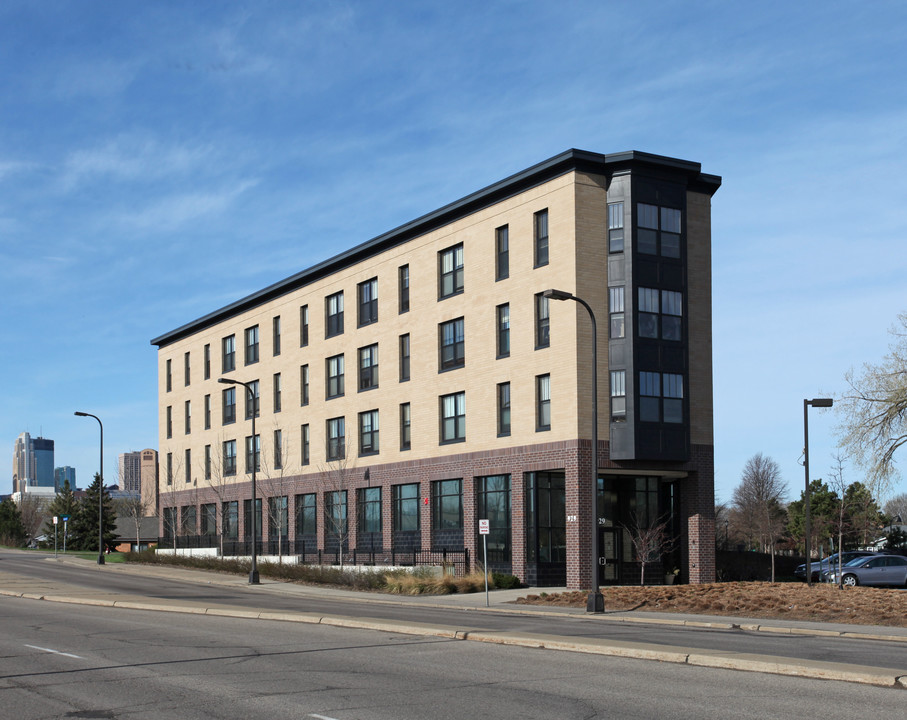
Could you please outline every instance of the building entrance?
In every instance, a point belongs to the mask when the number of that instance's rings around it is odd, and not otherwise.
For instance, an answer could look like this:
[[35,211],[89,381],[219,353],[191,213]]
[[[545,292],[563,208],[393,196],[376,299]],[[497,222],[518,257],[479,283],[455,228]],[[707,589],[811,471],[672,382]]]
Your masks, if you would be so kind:
[[620,560],[620,532],[617,528],[599,527],[599,558],[598,562],[599,572],[599,577],[598,581],[600,585],[615,585],[621,583]]

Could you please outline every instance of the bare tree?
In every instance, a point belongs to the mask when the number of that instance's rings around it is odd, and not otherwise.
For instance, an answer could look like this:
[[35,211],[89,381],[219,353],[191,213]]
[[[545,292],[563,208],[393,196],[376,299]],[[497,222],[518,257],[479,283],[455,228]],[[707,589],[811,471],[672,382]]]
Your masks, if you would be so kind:
[[889,331],[892,338],[887,354],[879,364],[865,363],[859,376],[851,369],[845,377],[849,390],[836,400],[835,408],[842,419],[838,428],[840,435],[839,443],[867,473],[867,486],[876,497],[884,497],[889,494],[893,481],[899,476],[894,457],[897,450],[907,442],[907,312],[898,314],[898,323]]
[[262,450],[258,482],[262,490],[262,502],[266,504],[269,528],[269,536],[277,538],[278,557],[282,559],[284,550],[283,541],[289,534],[289,499],[285,485],[285,470],[290,451],[289,438],[275,425],[272,435],[273,443],[270,454]]
[[648,564],[661,561],[664,555],[670,552],[673,546],[673,539],[670,533],[670,523],[668,517],[659,518],[650,523],[639,517],[636,513],[631,513],[631,524],[623,526],[630,539],[636,560],[640,564],[641,572],[640,586],[645,584],[645,572]]
[[758,541],[761,547],[771,553],[771,582],[775,582],[775,544],[783,529],[786,517],[782,502],[787,490],[787,485],[782,479],[779,465],[772,459],[757,453],[746,462],[740,484],[735,489],[733,495],[733,505],[741,520],[743,527],[751,539]]
[[337,542],[341,569],[344,562],[344,555],[349,549],[349,510],[350,500],[349,493],[354,476],[354,468],[345,447],[341,446],[338,459],[330,461],[325,465],[319,466],[326,494],[325,503],[325,525],[328,536]]
[[28,493],[22,493],[18,507],[24,529],[29,540],[36,538],[41,532],[42,527],[48,519],[47,509],[50,503],[50,500]]
[[235,464],[233,469],[225,467],[224,454],[224,440],[222,434],[218,439],[218,445],[212,449],[212,455],[210,461],[210,467],[205,466],[206,461],[202,457],[202,476],[207,487],[213,494],[216,499],[217,507],[216,518],[220,557],[224,557],[224,549],[225,533],[223,512],[225,504],[228,500],[235,484]]
[[894,496],[887,501],[884,506],[884,513],[894,522],[898,516],[901,518],[901,523],[907,522],[907,493],[901,493]]

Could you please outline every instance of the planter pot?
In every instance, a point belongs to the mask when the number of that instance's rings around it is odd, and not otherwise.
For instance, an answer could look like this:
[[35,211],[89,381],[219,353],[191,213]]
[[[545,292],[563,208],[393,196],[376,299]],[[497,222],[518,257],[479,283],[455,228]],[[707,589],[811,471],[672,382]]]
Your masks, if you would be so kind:
[[664,585],[673,585],[676,579],[676,575],[672,573],[664,575]]

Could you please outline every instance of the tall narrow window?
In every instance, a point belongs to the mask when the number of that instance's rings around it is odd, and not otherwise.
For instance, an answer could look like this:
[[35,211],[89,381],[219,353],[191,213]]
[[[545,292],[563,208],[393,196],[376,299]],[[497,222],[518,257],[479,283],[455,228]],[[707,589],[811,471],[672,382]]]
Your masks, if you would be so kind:
[[222,339],[222,372],[226,373],[235,370],[235,335],[231,335]]
[[465,366],[465,341],[464,318],[460,318],[439,324],[440,361],[440,371],[444,371],[459,368]]
[[328,296],[325,301],[326,327],[326,338],[332,337],[343,333],[344,329],[344,325],[343,321],[344,315],[344,306],[343,291]]
[[410,403],[402,403],[400,406],[400,450],[411,450],[411,408]]
[[398,271],[398,286],[399,308],[399,313],[401,314],[409,311],[410,307],[410,284],[409,265],[402,265]]
[[410,380],[410,334],[405,334],[400,336],[399,341],[399,376],[400,382],[405,382]]
[[378,345],[374,344],[359,349],[358,353],[359,357],[359,391],[374,389],[378,387]]
[[361,327],[378,321],[378,282],[377,278],[373,278],[358,285],[358,325]]
[[259,327],[256,325],[245,330],[245,355],[244,359],[245,365],[257,363],[259,359]]
[[189,387],[190,383],[190,352],[184,352],[184,385]]
[[462,292],[464,288],[464,277],[463,244],[458,244],[439,253],[439,300]]
[[547,266],[549,262],[548,210],[548,209],[535,213],[534,222],[535,267]]
[[626,370],[615,370],[610,372],[611,422],[624,422],[626,419]]
[[497,357],[501,358],[510,356],[510,321],[509,304],[503,304],[496,307],[497,345]]
[[168,486],[173,484],[173,461],[172,452],[168,452],[166,458],[166,481]]
[[275,373],[273,376],[273,412],[278,414],[281,410],[282,404],[281,373]]
[[477,517],[486,519],[490,522],[487,549],[488,563],[509,563],[511,559],[511,491],[509,474],[476,478],[476,505]]
[[640,398],[639,413],[641,421],[650,422],[659,422],[661,418],[660,413],[661,377],[659,373],[651,372],[639,372],[639,390]]
[[282,431],[278,429],[273,432],[273,463],[274,469],[281,469],[283,466],[283,454]]
[[166,391],[168,392],[172,391],[172,360],[167,358],[165,366],[165,375]]
[[381,492],[380,487],[359,488],[357,495],[358,534],[382,533]]
[[549,300],[540,293],[535,296],[535,308],[536,330],[535,335],[536,345],[536,349],[550,347]]
[[431,486],[432,498],[432,529],[437,530],[448,530],[463,529],[462,479],[433,481]]
[[301,427],[301,464],[305,466],[310,464],[310,433],[309,424],[303,424]]
[[495,276],[496,280],[501,280],[509,277],[509,229],[506,224],[496,230],[495,234],[496,268]]
[[186,484],[191,484],[192,478],[191,449],[187,448],[185,451],[185,480]]
[[304,365],[300,366],[300,402],[301,406],[305,406],[309,404],[309,368],[308,363]]
[[300,347],[306,347],[309,343],[309,309],[307,304],[300,307]]
[[638,287],[638,333],[640,338],[659,338],[659,290],[652,288]]
[[224,476],[232,476],[236,474],[236,440],[229,440],[224,442],[223,443],[223,460]]
[[666,340],[679,341],[682,339],[682,293],[674,291],[661,290],[661,332],[662,338]]
[[210,379],[211,375],[211,348],[210,344],[205,344],[203,350],[203,376],[205,380]]
[[281,319],[279,315],[272,318],[272,351],[274,356],[280,355],[281,351]]
[[497,384],[497,416],[498,436],[509,436],[511,433],[511,414],[510,383],[508,382]]
[[331,461],[340,460],[345,458],[345,418],[339,417],[326,420],[327,438],[327,445],[326,452],[327,460]]
[[615,253],[624,251],[624,206],[623,202],[608,204],[609,224],[609,252]]
[[204,405],[203,409],[204,419],[204,429],[211,429],[211,395],[207,393],[204,397]]
[[211,444],[206,444],[204,450],[204,476],[205,480],[211,480],[212,476],[212,461]]
[[377,409],[359,413],[359,455],[366,455],[375,454],[379,452],[379,414]]
[[348,531],[347,498],[347,490],[324,492],[326,529],[328,536],[335,538],[341,542],[345,542],[345,537]]
[[261,446],[260,435],[256,434],[255,436],[247,436],[245,439],[245,453],[246,457],[245,468],[245,473],[251,473],[254,466],[256,472],[260,472],[261,466],[260,462]]
[[663,396],[663,420],[667,423],[683,423],[683,376],[679,374],[664,373],[662,378]]
[[621,338],[625,337],[624,307],[624,286],[609,288],[609,334],[610,338]]
[[419,498],[420,494],[418,482],[392,486],[392,520],[394,532],[414,532],[420,530]]
[[441,418],[441,444],[462,442],[466,440],[465,422],[465,391],[452,394],[441,396],[440,400]]
[[226,425],[236,421],[236,391],[235,387],[230,387],[222,390],[222,424]]
[[314,536],[317,531],[316,493],[308,493],[306,494],[296,495],[296,537],[305,535]]
[[245,419],[249,420],[253,417],[253,413],[256,418],[260,416],[260,388],[259,381],[256,380],[249,383],[251,392],[244,388],[243,393],[245,400]]
[[184,404],[184,430],[185,434],[191,434],[191,401],[186,400]]
[[167,406],[166,411],[166,436],[169,440],[173,435],[172,412],[172,406]]
[[328,399],[344,395],[344,355],[340,354],[326,359],[326,378],[327,382],[326,389],[326,398]]
[[551,429],[551,408],[550,385],[550,374],[545,374],[536,377],[537,411],[537,431],[546,431]]

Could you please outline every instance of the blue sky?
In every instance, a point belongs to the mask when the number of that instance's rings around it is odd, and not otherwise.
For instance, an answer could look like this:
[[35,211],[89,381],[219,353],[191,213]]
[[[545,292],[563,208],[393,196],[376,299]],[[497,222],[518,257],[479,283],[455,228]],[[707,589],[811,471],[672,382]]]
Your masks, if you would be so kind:
[[[98,423],[72,415],[76,409],[100,415],[105,425],[105,477],[112,482],[118,453],[157,445],[155,336],[571,147],[605,153],[638,150],[693,160],[724,180],[713,200],[714,343],[716,495],[729,500],[747,458],[760,451],[778,461],[794,498],[802,489],[803,398],[841,392],[846,370],[883,357],[897,313],[906,309],[907,163],[907,5],[899,0],[852,2],[481,2],[27,2],[5,1],[0,7],[0,343],[0,442],[9,449],[22,431],[56,440],[56,465],[74,465],[83,487],[98,467]],[[811,475],[827,478],[836,444],[834,411],[813,410],[810,416]],[[0,492],[12,489],[8,470]]]

